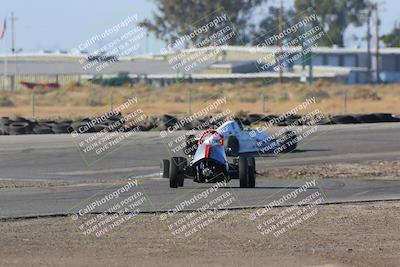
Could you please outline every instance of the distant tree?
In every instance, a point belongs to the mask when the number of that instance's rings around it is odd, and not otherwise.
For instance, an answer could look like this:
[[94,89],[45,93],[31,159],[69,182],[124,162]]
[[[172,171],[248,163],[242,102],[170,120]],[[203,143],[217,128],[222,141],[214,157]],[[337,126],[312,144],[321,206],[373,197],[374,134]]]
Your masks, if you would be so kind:
[[329,37],[330,38],[321,38],[320,44],[328,46],[334,44],[343,47],[344,45],[344,33],[349,25],[360,26],[365,22],[365,16],[360,16],[361,12],[367,8],[369,4],[369,0],[295,0],[295,9],[297,13],[301,12],[310,7],[314,9],[320,20],[323,28]]
[[386,47],[400,47],[400,23],[394,27],[391,32],[387,34],[382,36],[381,38],[384,43]]
[[[153,14],[153,18],[150,20],[146,19],[139,24],[154,34],[157,38],[169,43],[173,42],[182,36],[190,33],[196,28],[212,19],[213,15],[222,13],[222,11],[226,12],[228,20],[220,24],[217,29],[214,29],[200,35],[193,39],[193,45],[210,36],[220,29],[224,28],[229,25],[234,27],[235,35],[226,42],[232,45],[236,44],[240,45],[249,42],[250,38],[250,30],[252,26],[250,19],[254,9],[266,0],[179,0],[154,0],[158,9]],[[191,45],[188,42],[186,46]]]
[[[265,39],[273,35],[278,33],[279,21],[279,13],[280,7],[270,6],[268,10],[267,16],[264,17],[260,22],[257,28],[254,27],[251,32],[253,37],[252,43],[255,45],[259,44]],[[283,16],[283,29],[293,24],[291,20],[295,15],[294,9],[285,9]],[[295,33],[288,35],[286,39],[292,39],[296,37]],[[277,43],[273,43],[275,44],[270,45],[277,45]]]

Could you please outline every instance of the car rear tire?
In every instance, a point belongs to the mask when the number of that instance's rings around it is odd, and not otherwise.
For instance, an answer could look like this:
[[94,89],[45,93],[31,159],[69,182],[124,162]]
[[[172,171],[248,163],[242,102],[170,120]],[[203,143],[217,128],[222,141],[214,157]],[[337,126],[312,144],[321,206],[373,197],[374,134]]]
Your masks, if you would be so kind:
[[248,165],[247,158],[245,157],[239,157],[239,172],[240,188],[247,188],[248,186]]
[[255,162],[254,164],[251,162],[254,162],[254,158],[248,158],[248,162],[247,177],[248,187],[250,188],[254,188],[255,186]]
[[249,166],[253,166],[255,170],[255,164],[256,166],[255,159],[254,157],[248,157],[247,161],[248,159],[248,164]]
[[253,171],[255,175],[256,173],[256,166],[255,159],[254,157],[250,157],[246,160],[248,160],[248,165],[253,167]]
[[170,189],[171,188],[176,188],[178,187],[179,177],[179,158],[177,157],[172,157],[170,161],[169,176]]
[[281,145],[285,145],[284,146],[282,150],[283,153],[288,153],[296,149],[297,147],[297,135],[292,131],[288,131],[283,134],[283,137],[281,137],[283,141]]
[[227,156],[231,156],[234,157],[238,156],[239,152],[239,140],[234,136],[228,136],[228,137],[224,139],[224,145],[226,153]]
[[169,178],[169,174],[170,162],[168,159],[163,159],[161,165],[162,163],[162,177],[165,178]]
[[184,183],[184,179],[183,170],[186,165],[187,165],[187,161],[186,158],[182,157],[179,157],[178,160],[179,173],[180,173],[178,176],[178,187],[183,187]]

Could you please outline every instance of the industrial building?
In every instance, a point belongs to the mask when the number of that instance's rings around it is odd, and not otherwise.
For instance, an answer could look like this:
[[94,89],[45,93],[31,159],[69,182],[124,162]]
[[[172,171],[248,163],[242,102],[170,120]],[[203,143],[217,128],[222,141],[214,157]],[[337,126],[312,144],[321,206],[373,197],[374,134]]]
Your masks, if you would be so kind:
[[[301,47],[286,47],[281,50],[277,47],[265,47],[261,48],[238,46],[223,46],[215,53],[215,48],[189,49],[174,53],[137,56],[119,58],[119,61],[93,64],[87,61],[87,54],[48,53],[4,55],[0,57],[0,89],[12,89],[21,88],[21,82],[52,83],[67,84],[72,82],[83,83],[95,77],[99,78],[115,77],[122,73],[127,74],[133,83],[144,82],[157,86],[162,86],[179,81],[200,82],[237,82],[262,81],[266,83],[273,82],[282,77],[283,81],[306,82],[310,73],[308,67],[302,63],[303,59],[294,55],[301,53]],[[374,51],[372,51],[370,73],[368,69],[368,54],[366,49],[360,48],[317,47],[311,50],[313,79],[323,79],[335,82],[354,84],[368,82],[368,72],[372,83],[377,81],[376,66],[380,69],[380,81],[386,83],[400,82],[400,48],[381,48],[379,61],[377,62]],[[281,74],[272,68],[262,68],[266,65],[271,66],[278,64],[276,59],[279,53],[285,53],[297,60],[289,60]],[[202,63],[193,65],[194,60]]]

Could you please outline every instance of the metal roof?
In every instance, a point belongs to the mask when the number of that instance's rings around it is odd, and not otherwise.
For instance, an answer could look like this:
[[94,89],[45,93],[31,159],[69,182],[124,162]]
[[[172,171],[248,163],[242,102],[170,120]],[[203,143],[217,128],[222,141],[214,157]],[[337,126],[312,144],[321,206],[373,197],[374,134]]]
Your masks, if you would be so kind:
[[[121,61],[113,63],[98,72],[94,66],[91,69],[85,70],[82,65],[78,62],[52,61],[44,62],[46,61],[7,61],[7,75],[51,75],[62,74],[66,75],[81,74],[99,75],[104,74],[113,74],[121,72],[125,72],[139,74],[169,74],[176,73],[172,68],[168,62],[158,61],[148,61]],[[4,60],[0,64],[0,76],[4,75]]]

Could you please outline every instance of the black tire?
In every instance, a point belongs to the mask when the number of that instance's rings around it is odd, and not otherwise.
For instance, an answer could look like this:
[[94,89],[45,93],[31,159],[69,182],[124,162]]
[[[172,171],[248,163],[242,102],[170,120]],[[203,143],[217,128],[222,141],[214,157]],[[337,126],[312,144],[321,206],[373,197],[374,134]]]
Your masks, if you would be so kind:
[[176,117],[167,114],[163,114],[159,119],[160,123],[159,126],[165,130],[166,129],[169,127],[170,127],[174,126],[177,122],[178,121]]
[[186,165],[187,165],[187,161],[186,158],[182,157],[178,157],[178,165],[179,169],[178,182],[178,187],[183,187],[184,183],[184,179],[183,170]]
[[16,122],[28,122],[28,120],[22,117],[18,116],[13,116],[9,118],[11,121]]
[[285,144],[285,146],[282,152],[287,153],[288,153],[296,149],[297,147],[297,138],[296,134],[292,131],[286,131],[283,137],[283,144]]
[[255,168],[255,158],[253,157],[248,157],[247,159],[249,167],[250,166],[254,166]]
[[165,160],[162,160],[161,164],[163,165],[161,167],[162,171],[162,178],[169,178],[169,174],[170,162],[168,159],[163,159]]
[[239,155],[239,149],[240,145],[238,139],[234,136],[228,136],[228,137],[224,139],[224,144],[226,155],[229,156],[235,157]]
[[69,133],[68,128],[69,130],[70,124],[66,123],[59,123],[57,124],[53,124],[52,127],[52,131],[57,134],[68,133]]
[[13,121],[11,120],[7,117],[0,117],[0,125],[2,125],[9,126]]
[[240,188],[247,188],[248,186],[248,165],[247,158],[245,157],[239,157],[239,172]]
[[272,115],[267,115],[262,118],[261,121],[263,122],[272,123],[274,120],[275,119],[279,117],[275,115],[270,114]]
[[75,131],[80,134],[79,130],[79,126],[80,127],[84,125],[86,124],[80,121],[76,121],[76,122],[71,123],[70,127]]
[[390,113],[375,113],[375,117],[376,116],[379,118],[380,122],[399,122],[400,120],[400,119],[395,117]]
[[322,119],[317,121],[316,124],[317,125],[332,125],[337,124],[332,120],[331,119],[331,118],[327,116],[326,116]]
[[17,135],[26,134],[27,131],[29,126],[29,123],[25,122],[14,122],[10,124],[9,129],[9,134],[12,135]]
[[1,125],[0,123],[0,130],[2,131],[2,135],[9,135],[9,126],[7,125]]
[[183,130],[193,130],[194,127],[192,123],[188,122],[190,123],[186,123],[180,128]]
[[38,125],[47,127],[51,127],[56,124],[58,124],[53,120],[49,120],[41,119],[43,120],[38,120],[37,123]]
[[299,122],[299,121],[302,117],[300,115],[292,114],[285,118],[285,121],[284,121],[286,125],[292,125],[297,124],[302,125]]
[[359,114],[361,115],[356,115],[355,118],[362,123],[376,123],[380,122],[380,118],[378,117],[374,114]]
[[104,130],[104,129],[108,129],[108,125],[102,124],[97,124],[93,126],[93,131],[96,132],[100,132]]
[[258,122],[262,121],[261,120],[264,116],[260,114],[249,114],[247,117],[247,119],[251,125],[252,124]]
[[170,189],[171,188],[176,188],[178,187],[179,177],[179,167],[178,165],[179,161],[178,157],[172,157],[170,161],[169,176]]
[[255,186],[255,179],[256,169],[255,158],[253,157],[247,157],[248,171],[247,176],[248,174],[248,187],[250,188],[254,188]]
[[[109,132],[116,132],[123,127],[124,127],[124,125],[121,121],[117,120],[112,120],[108,119],[101,125],[106,125],[106,128],[107,126]],[[94,132],[94,129],[93,130]]]
[[194,155],[196,151],[198,146],[197,141],[196,139],[195,141],[195,136],[193,135],[190,135],[186,136],[186,141],[185,149],[184,153],[187,155]]
[[248,160],[248,165],[253,167],[253,171],[255,175],[256,172],[256,166],[255,159],[254,157],[250,157],[246,160]]
[[336,115],[331,118],[331,121],[335,124],[355,124],[360,123],[359,119],[355,116],[349,115]]
[[165,115],[160,116],[159,120],[163,122],[164,123],[170,123],[172,121],[174,123],[178,122],[177,121],[177,118],[173,116],[168,114],[163,114]]
[[248,174],[247,172],[248,178],[247,178],[248,180],[248,188],[254,188],[255,186],[255,166],[253,165],[248,165]]
[[54,133],[50,127],[40,126],[35,126],[37,127],[33,128],[33,133],[38,134],[54,134]]

